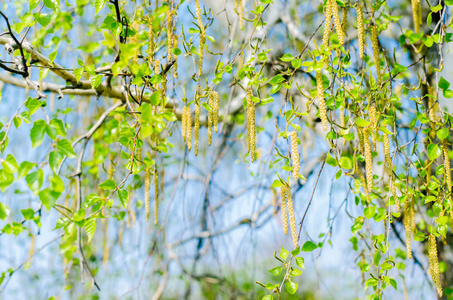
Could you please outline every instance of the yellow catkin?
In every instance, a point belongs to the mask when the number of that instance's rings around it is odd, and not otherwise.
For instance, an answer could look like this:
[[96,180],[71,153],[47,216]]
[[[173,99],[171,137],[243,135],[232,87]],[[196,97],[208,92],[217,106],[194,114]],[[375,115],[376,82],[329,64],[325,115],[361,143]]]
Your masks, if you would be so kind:
[[148,59],[149,67],[152,68],[154,64],[154,32],[152,24],[153,23],[153,19],[151,18],[149,18],[148,23]]
[[341,21],[340,19],[338,6],[336,2],[336,0],[327,0],[331,2],[331,6],[334,23],[338,38],[340,45],[343,45],[344,41],[344,33],[342,27]]
[[187,128],[187,106],[184,106],[182,110],[181,122],[182,124],[182,133],[183,141],[186,142]]
[[325,24],[322,42],[323,47],[326,51],[327,47],[328,49],[329,43],[332,18],[332,5],[330,0],[327,0],[325,9],[324,13],[325,17]]
[[407,258],[412,258],[411,241],[412,230],[411,229],[411,220],[412,216],[411,209],[410,199],[407,199],[404,204],[404,219],[403,221],[406,233],[406,242]]
[[369,138],[369,129],[367,128],[365,129],[364,130],[364,143],[366,170],[366,177],[368,192],[371,192],[373,188],[373,182],[372,161],[372,155],[371,146]]
[[371,29],[372,29],[371,37],[372,43],[373,53],[373,57],[376,69],[377,77],[377,81],[379,85],[382,83],[382,78],[380,62],[379,56],[380,56],[379,44],[378,35],[378,30],[376,25],[373,25]]
[[348,8],[347,6],[346,6],[342,8],[342,30],[345,36],[346,33],[347,25]]
[[358,141],[359,149],[361,154],[364,155],[364,144],[363,131],[362,127],[358,127],[357,130],[358,137]]
[[186,141],[188,149],[189,153],[190,152],[192,145],[192,126],[191,111],[190,106],[187,106],[186,113]]
[[361,59],[365,58],[364,57],[365,39],[364,21],[363,18],[363,10],[361,5],[359,4],[358,4],[356,9],[357,11],[357,22],[358,32],[359,50],[359,54]]
[[252,98],[252,90],[248,87],[246,96],[247,104],[247,126],[248,148],[248,152],[250,153],[251,161],[254,162],[255,158],[255,104]]
[[204,26],[202,20],[201,10],[199,2],[199,0],[195,0],[197,22],[200,29],[200,37],[198,53],[199,52],[198,73],[198,77],[200,78],[202,74],[203,60],[203,56],[204,46],[206,39],[206,35]]
[[194,153],[196,157],[198,155],[199,143],[199,137],[200,119],[200,105],[198,101],[198,99],[195,104],[195,111],[194,130]]
[[157,225],[158,223],[159,205],[159,188],[158,173],[157,166],[156,168],[155,166],[153,179],[154,183],[154,206],[154,224]]
[[212,142],[213,128],[214,115],[213,106],[214,103],[213,98],[213,93],[211,92],[208,98],[208,103],[211,108],[211,111],[208,112],[208,145],[210,146]]
[[237,3],[239,4],[237,4],[239,11],[239,16],[240,28],[241,30],[244,29],[244,17],[243,15],[244,11],[243,4],[243,0],[238,0]]
[[172,57],[173,43],[173,36],[172,17],[172,12],[170,8],[167,12],[167,17],[166,15],[167,21],[167,56],[168,62],[170,62]]
[[157,58],[154,62],[154,72],[155,74],[159,74],[160,72],[160,60],[158,59]]
[[448,201],[450,204],[450,215],[452,227],[453,229],[453,198],[451,192],[451,168],[450,161],[448,153],[449,149],[448,147],[448,143],[447,139],[444,139],[442,143],[443,148],[444,162],[444,172],[446,188],[445,197]]
[[292,151],[291,155],[293,167],[293,176],[296,181],[300,180],[299,179],[300,158],[300,156],[297,147],[298,143],[297,142],[297,133],[295,130],[291,132],[291,151]]
[[318,71],[316,74],[317,94],[319,105],[319,112],[323,128],[326,132],[327,128],[327,123],[328,125],[326,106],[324,96],[323,85],[322,80],[322,76],[321,72]]
[[428,92],[429,96],[428,99],[428,103],[429,117],[431,122],[433,123],[437,122],[436,115],[437,109],[438,111],[437,98],[436,89],[431,86],[428,87]]
[[219,96],[217,92],[213,91],[212,92],[214,100],[214,108],[213,106],[214,114],[214,130],[217,134],[218,132],[219,112]]
[[296,225],[294,210],[293,206],[291,190],[289,186],[287,186],[287,194],[286,192],[287,199],[287,203],[289,219],[290,226],[292,238],[293,240],[294,248],[298,248],[298,235]]
[[376,136],[377,118],[377,114],[376,107],[373,105],[372,104],[369,110],[370,120],[370,134],[372,138],[373,144],[374,146],[376,143]]
[[420,25],[422,24],[421,7],[421,1],[419,0],[411,0],[413,16],[414,28],[415,33],[417,33],[417,35],[420,31]]
[[[173,59],[174,63],[173,68],[174,74],[173,72],[174,78],[178,78],[178,70],[177,72],[178,66],[177,60],[178,56],[177,55],[173,55]],[[178,48],[178,37],[175,33],[173,36],[173,49]]]
[[145,192],[145,205],[146,219],[147,223],[149,221],[150,207],[150,197],[149,193],[150,187],[150,170],[151,169],[147,168],[145,170],[145,188],[144,186]]
[[440,280],[439,269],[438,256],[437,249],[437,245],[435,236],[431,233],[429,237],[429,248],[428,252],[429,262],[429,272],[438,292],[440,298],[442,295],[443,294]]
[[388,134],[384,133],[383,145],[384,151],[385,162],[385,166],[389,180],[390,189],[394,198],[394,200],[398,210],[400,209],[399,199],[398,198],[396,194],[396,190],[394,182],[393,170],[392,159],[391,161],[390,150],[390,143]]
[[286,185],[283,185],[281,188],[281,206],[282,220],[284,232],[285,236],[288,232],[288,225],[287,206],[287,189]]

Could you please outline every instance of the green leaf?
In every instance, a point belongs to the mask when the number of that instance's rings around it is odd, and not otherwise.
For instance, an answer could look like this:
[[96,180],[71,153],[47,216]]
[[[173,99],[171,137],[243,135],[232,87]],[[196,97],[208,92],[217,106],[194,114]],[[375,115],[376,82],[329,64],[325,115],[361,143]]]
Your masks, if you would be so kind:
[[441,76],[440,81],[439,79],[438,87],[443,90],[447,90],[449,88],[450,84],[450,83]]
[[327,164],[332,165],[330,166],[336,167],[337,165],[337,160],[330,155],[330,153],[328,153],[326,160]]
[[51,19],[51,15],[47,14],[40,13],[42,14],[35,13],[33,15],[36,20],[41,26],[45,27],[50,23]]
[[375,214],[375,207],[373,206],[369,206],[364,209],[364,215],[367,219],[371,219]]
[[4,203],[0,203],[0,218],[1,220],[5,220],[5,218],[9,216],[10,211],[9,207],[5,204]]
[[59,196],[62,194],[54,191],[49,188],[47,188],[41,191],[40,191],[38,195],[42,203],[46,208],[49,212],[50,211],[57,201]]
[[82,68],[77,68],[73,70],[74,76],[76,77],[77,81],[78,82],[79,82],[83,75],[84,70],[83,66]]
[[294,58],[292,54],[287,53],[285,54],[279,59],[285,62],[288,62],[294,60]]
[[41,68],[41,70],[39,72],[39,80],[42,80],[46,78],[49,73],[50,69],[48,68]]
[[61,162],[63,158],[63,156],[60,152],[56,151],[53,151],[49,153],[49,163],[50,167],[54,173],[56,173],[58,169],[58,167]]
[[47,7],[53,10],[57,10],[57,9],[59,6],[59,1],[55,0],[43,0],[43,4]]
[[433,143],[429,144],[427,148],[428,154],[429,159],[432,160],[436,159],[440,156],[442,152],[438,145],[436,144],[431,144]]
[[289,255],[289,253],[285,248],[281,247],[280,256],[283,260],[286,260]]
[[125,209],[127,209],[129,197],[128,195],[128,191],[126,190],[121,189],[119,190],[118,191],[118,196],[121,203]]
[[4,192],[8,186],[12,184],[14,182],[14,178],[13,174],[10,173],[3,169],[1,170],[0,171],[0,189]]
[[74,151],[72,146],[67,139],[63,139],[57,142],[57,148],[62,154],[68,156],[66,157],[72,158],[76,157],[76,153]]
[[42,143],[46,129],[47,125],[45,121],[43,120],[36,120],[38,121],[34,122],[33,126],[30,132],[30,136],[32,143],[33,148],[37,147],[38,146]]
[[[66,133],[63,121],[62,120],[53,118],[49,123],[49,125],[47,129],[47,133],[53,140],[58,135],[62,137],[66,137]],[[51,132],[50,134],[48,133]]]
[[13,155],[9,154],[8,154],[6,158],[7,159],[2,162],[3,169],[12,174],[17,172],[19,168],[18,164],[17,164],[16,160]]
[[105,181],[99,185],[100,187],[101,188],[105,190],[115,190],[117,188],[116,184],[113,179],[109,179]]
[[439,129],[436,134],[439,139],[442,140],[443,140],[449,136],[449,132],[447,128],[443,127],[444,128]]
[[106,0],[96,0],[95,5],[95,14],[98,14],[102,9],[104,6],[106,2]]
[[34,218],[34,214],[35,214],[34,210],[30,208],[26,209],[22,209],[21,212],[25,219],[26,220],[32,220]]
[[154,92],[150,98],[150,102],[154,105],[156,106],[160,104],[161,102],[161,95],[160,91],[155,91],[157,92]]
[[43,173],[42,169],[39,169],[39,170],[29,174],[25,177],[27,184],[32,192],[37,195],[43,183]]
[[94,89],[98,88],[100,84],[102,81],[102,79],[103,75],[99,74],[92,76],[90,80],[92,89]]
[[277,188],[283,186],[283,183],[279,180],[274,180],[272,186],[273,187]]
[[97,218],[93,217],[89,219],[85,222],[85,230],[88,237],[88,243],[91,241],[94,236],[96,229],[96,224]]
[[296,293],[298,288],[298,284],[294,282],[288,281],[286,282],[285,283],[285,287],[288,292],[288,293],[292,294],[292,295]]
[[304,268],[304,258],[302,257],[297,257],[295,258],[296,264],[299,268]]
[[275,267],[268,271],[270,273],[275,276],[276,276],[280,275],[282,271],[282,267],[278,266],[276,267]]
[[351,159],[348,157],[344,157],[346,156],[342,157],[341,158],[339,162],[340,167],[344,169],[352,169],[353,167]]
[[356,120],[356,124],[361,127],[366,127],[370,125],[370,121],[360,118],[357,118]]
[[302,271],[299,269],[294,269],[290,271],[290,276],[295,277],[302,275]]
[[202,105],[206,110],[210,112],[211,110],[212,112],[212,108],[208,103],[204,102],[203,101]]
[[317,247],[318,249],[318,246],[312,242],[311,241],[307,241],[307,243],[306,241],[302,247],[301,251],[308,252],[310,252],[316,249]]

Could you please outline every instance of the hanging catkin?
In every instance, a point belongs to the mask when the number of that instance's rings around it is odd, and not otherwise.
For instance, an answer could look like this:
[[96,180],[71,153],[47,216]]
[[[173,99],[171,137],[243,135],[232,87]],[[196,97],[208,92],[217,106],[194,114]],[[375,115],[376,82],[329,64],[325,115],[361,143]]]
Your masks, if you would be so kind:
[[214,114],[214,130],[217,134],[218,132],[219,112],[219,96],[217,92],[213,91],[212,92],[214,100],[214,108],[213,106]]
[[297,233],[295,217],[292,199],[291,189],[289,185],[287,185],[287,190],[286,194],[287,200],[287,205],[289,217],[290,228],[294,246],[294,248],[298,248],[298,233]]
[[346,34],[347,24],[348,8],[349,7],[345,6],[342,9],[342,30],[344,34],[344,37]]
[[182,124],[182,133],[183,141],[186,142],[187,128],[187,106],[184,106],[182,110],[181,122]]
[[327,117],[326,106],[324,96],[323,88],[322,75],[320,71],[319,70],[316,74],[317,94],[318,99],[319,103],[319,112],[322,124],[324,130],[327,130],[327,123],[328,125]]
[[404,214],[403,221],[406,233],[406,242],[407,258],[412,258],[411,241],[412,230],[411,229],[411,222],[412,216],[410,199],[406,199],[405,203],[404,204]]
[[166,19],[167,17],[167,58],[169,64],[172,59],[173,40],[173,36],[172,17],[172,12],[170,8],[167,12]]
[[158,174],[157,165],[154,169],[154,174],[153,178],[154,184],[154,223],[156,226],[158,222],[159,206],[159,187]]
[[421,5],[421,1],[419,0],[411,0],[413,16],[414,28],[416,34],[417,32],[417,35],[420,31],[420,25],[422,24]]
[[364,143],[366,170],[366,176],[367,186],[368,192],[371,192],[373,188],[373,183],[372,162],[372,155],[371,146],[369,138],[369,128],[365,128],[363,131],[364,135]]
[[373,25],[371,29],[372,29],[371,40],[372,40],[373,56],[374,61],[376,69],[377,77],[377,81],[379,85],[382,83],[382,78],[380,62],[379,55],[380,55],[378,35],[378,30],[376,25]]
[[[177,72],[178,67],[177,58],[178,56],[173,54],[173,58],[174,64],[173,68],[174,72],[174,78],[178,78],[178,70]],[[178,37],[175,33],[173,36],[173,49],[178,48]]]
[[357,8],[357,22],[358,32],[359,50],[359,54],[361,59],[365,58],[364,57],[365,34],[364,26],[363,13],[362,5],[358,4],[356,10]]
[[250,153],[251,161],[254,162],[255,158],[255,104],[252,98],[252,92],[251,88],[248,88],[247,91],[246,99],[247,105],[247,128],[248,152]]
[[148,61],[150,69],[153,67],[154,63],[154,32],[152,22],[153,24],[153,19],[151,18],[149,18],[148,23]]
[[150,177],[151,177],[149,168],[146,168],[145,171],[145,207],[146,219],[147,223],[149,221],[150,207],[150,197],[149,193],[150,187]]
[[299,180],[300,156],[297,148],[298,143],[297,142],[297,133],[295,130],[291,132],[291,151],[292,151],[291,155],[293,167],[293,176],[296,182],[297,181]]
[[287,186],[285,185],[284,184],[281,188],[281,206],[282,220],[284,232],[285,236],[288,232],[288,228],[287,203]]
[[196,97],[197,99],[195,105],[195,111],[194,130],[194,153],[196,157],[198,155],[199,143],[199,138],[200,118],[200,106],[198,96]]
[[373,105],[372,104],[369,110],[370,119],[370,123],[369,128],[370,126],[370,133],[374,146],[376,143],[376,136],[377,118],[377,114],[376,107]]
[[214,113],[213,108],[213,93],[211,92],[208,98],[208,103],[211,108],[211,109],[208,113],[208,145],[210,146],[212,142],[213,126]]
[[196,10],[196,16],[198,25],[200,29],[200,37],[198,53],[199,52],[198,73],[198,77],[200,78],[202,74],[203,60],[203,56],[204,46],[206,39],[206,35],[204,26],[202,20],[201,10],[199,2],[199,0],[195,0]]
[[429,259],[429,272],[438,292],[440,298],[442,295],[443,294],[440,280],[439,269],[438,257],[437,250],[437,245],[435,236],[431,233],[429,237],[429,249],[428,253]]
[[190,152],[192,144],[192,128],[191,111],[190,106],[187,106],[186,113],[186,141],[188,149],[189,153]]
[[237,3],[238,3],[237,5],[239,9],[239,16],[240,28],[241,30],[244,29],[244,19],[243,21],[244,17],[243,14],[244,10],[243,5],[243,0],[238,0]]
[[447,190],[445,194],[445,198],[447,199],[450,204],[450,215],[452,227],[453,229],[453,198],[451,192],[451,170],[450,161],[448,153],[449,149],[448,148],[448,142],[446,138],[442,141],[444,160],[444,170],[445,182]]
[[342,27],[341,21],[340,19],[338,6],[336,2],[336,0],[327,0],[331,2],[332,16],[333,14],[334,23],[338,38],[340,45],[343,45],[344,41],[344,33]]
[[325,9],[324,13],[325,17],[325,25],[324,29],[323,38],[322,42],[324,50],[327,50],[329,43],[330,34],[332,18],[332,5],[330,0],[327,0]]

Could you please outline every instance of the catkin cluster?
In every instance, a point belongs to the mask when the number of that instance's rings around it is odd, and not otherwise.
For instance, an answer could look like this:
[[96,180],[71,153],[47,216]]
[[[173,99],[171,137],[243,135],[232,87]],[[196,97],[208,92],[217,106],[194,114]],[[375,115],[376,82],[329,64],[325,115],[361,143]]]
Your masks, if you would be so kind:
[[376,143],[376,136],[377,118],[377,114],[376,107],[373,105],[372,105],[369,110],[370,120],[370,126],[369,124],[370,130],[370,134],[372,138],[373,144],[374,146]]
[[182,133],[183,141],[186,142],[187,130],[187,106],[184,106],[182,110],[181,122],[182,124]]
[[147,168],[145,170],[145,205],[146,219],[147,223],[149,221],[150,207],[150,197],[149,193],[150,187],[150,170],[151,169]]
[[371,29],[372,29],[371,37],[372,43],[373,53],[373,57],[376,69],[377,77],[377,81],[379,85],[382,83],[382,78],[380,62],[380,57],[379,59],[380,54],[379,45],[378,34],[378,30],[376,25],[373,25]]
[[172,11],[169,9],[166,16],[167,20],[167,58],[169,63],[171,61],[173,45],[174,45],[173,36],[172,17]]
[[213,126],[214,112],[212,108],[213,108],[213,93],[211,92],[208,99],[208,103],[211,108],[211,109],[208,113],[208,145],[210,146],[212,142],[213,128],[212,128]]
[[421,4],[421,0],[411,0],[413,16],[414,28],[416,34],[417,32],[417,35],[420,31],[420,27],[423,23],[422,18]]
[[247,144],[248,152],[250,153],[251,161],[254,162],[255,158],[255,104],[252,98],[252,91],[250,87],[249,89],[248,87],[246,97],[247,107],[246,115],[247,113]]
[[281,206],[282,220],[284,232],[285,236],[288,232],[288,226],[287,207],[287,192],[288,190],[286,185],[283,185],[281,188]]
[[366,176],[367,186],[368,192],[371,192],[373,188],[373,182],[372,161],[372,155],[371,146],[369,138],[369,128],[366,128],[363,130],[364,134],[364,142],[365,158]]
[[452,222],[451,225],[453,229],[453,198],[451,192],[451,168],[450,161],[448,153],[449,149],[448,148],[448,142],[446,138],[442,141],[444,160],[444,170],[445,182],[447,189],[447,190],[445,194],[445,198],[449,200],[450,206],[450,217]]
[[405,203],[404,204],[404,219],[403,221],[406,233],[406,244],[407,258],[412,258],[411,242],[412,230],[411,226],[412,220],[411,203],[410,199],[406,199]]
[[292,169],[294,179],[298,182],[299,177],[300,163],[300,156],[297,147],[298,143],[297,142],[297,133],[295,130],[291,132],[291,155],[293,167],[293,171]]
[[214,125],[214,130],[217,134],[218,132],[219,112],[219,96],[217,92],[213,91],[212,90],[212,94],[214,99],[214,108],[213,106],[214,114],[214,122],[213,127]]
[[322,124],[324,130],[327,130],[327,123],[328,125],[327,116],[326,105],[325,103],[323,87],[322,79],[322,75],[320,71],[319,70],[316,74],[317,94],[318,99],[319,103],[319,111]]
[[347,25],[348,8],[348,7],[345,6],[345,7],[342,8],[342,30],[345,36],[346,33]]
[[[174,67],[173,66],[174,74],[174,78],[178,78],[178,74],[177,70],[178,66],[177,59],[178,56],[177,55],[173,55]],[[173,36],[173,48],[177,48],[178,46],[178,37],[175,33]]]
[[148,23],[148,59],[149,67],[152,68],[154,64],[154,32],[152,22],[153,24],[153,19],[151,18],[149,18]]
[[[282,197],[282,204],[285,200],[287,207],[288,211],[289,221],[294,247],[297,248],[298,246],[298,237],[294,212],[292,197],[291,190],[290,186],[286,183],[282,186],[281,191]],[[282,206],[282,219],[284,226],[285,234],[287,233],[288,229],[287,221],[287,217],[283,215],[286,214],[286,208],[284,211]],[[285,199],[284,201],[283,198]]]
[[153,180],[154,182],[154,191],[155,189],[154,198],[154,223],[156,226],[158,222],[159,206],[159,189],[158,172],[157,167],[155,167],[154,172]]
[[194,130],[194,153],[196,157],[198,155],[199,143],[199,137],[200,119],[200,105],[198,100],[197,98],[195,105],[195,111]]
[[186,115],[185,120],[186,126],[185,124],[186,130],[186,142],[188,149],[189,153],[190,152],[192,144],[191,145],[192,139],[191,135],[192,133],[192,128],[191,111],[190,106],[186,106]]
[[327,0],[331,2],[332,16],[333,14],[334,23],[338,38],[340,45],[343,45],[345,36],[345,34],[343,30],[339,14],[338,4],[337,6],[336,0]]
[[330,32],[331,28],[332,16],[332,4],[330,0],[327,0],[326,5],[325,12],[324,10],[325,18],[325,25],[324,30],[322,43],[323,47],[326,50],[328,48],[329,44]]
[[363,10],[361,5],[359,4],[358,3],[356,10],[357,8],[357,24],[358,30],[359,50],[359,54],[361,59],[365,58],[364,57],[365,39],[364,21],[363,18]]
[[438,257],[437,250],[437,245],[435,236],[431,233],[429,237],[429,248],[428,252],[429,262],[429,272],[438,292],[440,298],[442,295],[443,294],[440,280],[439,269]]
[[202,20],[201,9],[200,7],[199,0],[195,0],[196,10],[196,16],[198,25],[200,29],[200,37],[198,53],[199,52],[198,73],[198,77],[200,78],[202,74],[203,60],[203,54],[206,37],[205,29]]

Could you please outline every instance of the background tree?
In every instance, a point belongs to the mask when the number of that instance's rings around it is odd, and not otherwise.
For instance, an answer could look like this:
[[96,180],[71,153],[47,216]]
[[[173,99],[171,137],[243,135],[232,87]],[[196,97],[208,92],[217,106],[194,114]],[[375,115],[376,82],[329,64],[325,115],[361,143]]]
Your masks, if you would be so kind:
[[[450,1],[301,1],[245,1],[193,1],[19,0],[4,2],[0,10],[1,30],[0,82],[2,90],[0,137],[1,150],[0,195],[0,291],[7,299],[20,297],[59,298],[227,298],[238,299],[343,298],[448,298],[453,292],[452,226],[453,220],[450,155],[452,118],[448,111],[448,100],[453,94],[443,68],[449,64],[443,48],[452,41]],[[332,266],[319,271],[318,261]],[[31,288],[23,289],[25,280]]]

